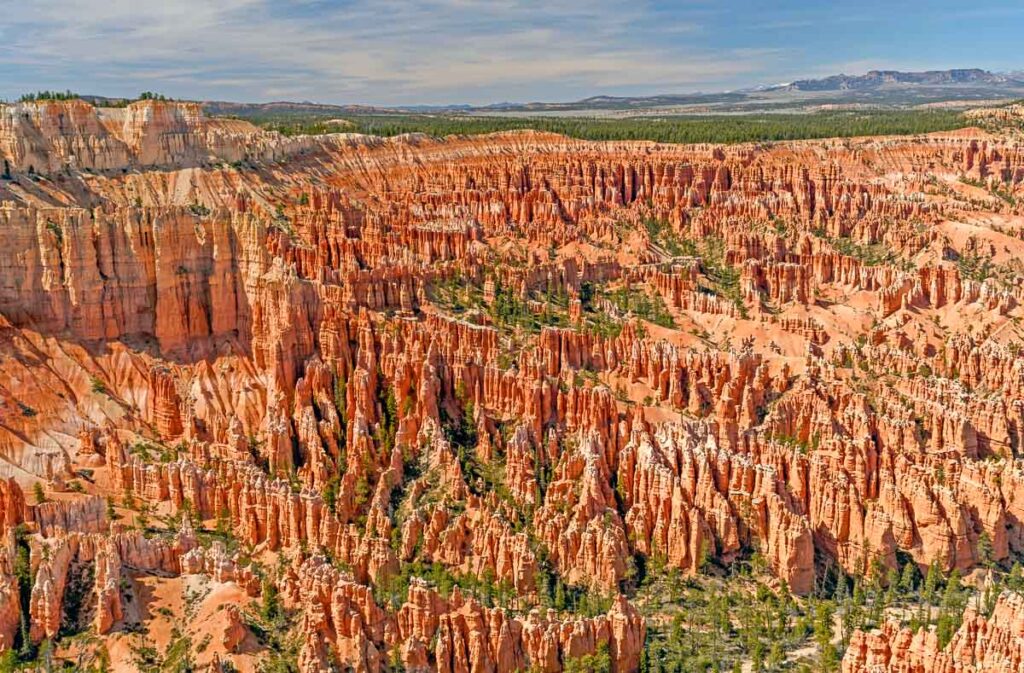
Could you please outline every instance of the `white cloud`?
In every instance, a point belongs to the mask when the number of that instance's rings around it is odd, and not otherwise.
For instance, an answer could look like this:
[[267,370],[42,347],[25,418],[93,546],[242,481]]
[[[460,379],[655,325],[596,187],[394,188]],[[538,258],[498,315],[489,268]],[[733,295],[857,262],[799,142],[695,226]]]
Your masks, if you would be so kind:
[[575,1],[387,0],[348,3],[331,0],[40,0],[9,3],[0,32],[0,62],[13,66],[0,75],[0,94],[13,95],[24,89],[67,87],[83,92],[122,95],[153,88],[171,95],[255,100],[295,98],[335,102],[405,103],[420,102],[489,102],[533,95],[565,100],[584,93],[690,90],[755,79],[779,53],[771,51],[705,51],[691,45],[701,26],[681,20],[667,21],[643,0],[625,4],[608,0]]

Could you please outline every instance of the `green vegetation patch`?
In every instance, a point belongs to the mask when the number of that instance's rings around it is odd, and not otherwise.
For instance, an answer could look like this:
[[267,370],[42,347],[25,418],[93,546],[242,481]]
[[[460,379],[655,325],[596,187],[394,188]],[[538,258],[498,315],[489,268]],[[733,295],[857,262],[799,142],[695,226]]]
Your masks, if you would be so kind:
[[960,112],[945,110],[890,110],[886,111],[830,111],[811,113],[784,113],[737,115],[704,115],[614,119],[579,117],[502,117],[445,114],[397,114],[351,115],[345,117],[346,126],[328,122],[336,113],[317,115],[256,115],[247,117],[250,121],[288,135],[333,133],[340,130],[388,137],[410,133],[424,133],[431,136],[468,135],[527,129],[561,134],[580,139],[609,141],[646,140],[670,143],[738,143],[881,135],[909,135],[963,128],[971,124]]

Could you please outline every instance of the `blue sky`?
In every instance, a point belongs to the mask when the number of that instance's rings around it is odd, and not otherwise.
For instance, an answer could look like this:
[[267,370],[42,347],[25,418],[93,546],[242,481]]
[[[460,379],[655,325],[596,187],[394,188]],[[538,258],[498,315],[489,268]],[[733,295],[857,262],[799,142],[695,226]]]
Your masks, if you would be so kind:
[[715,91],[839,73],[859,74],[873,68],[910,70],[979,67],[995,70],[1024,70],[1020,46],[1024,28],[1024,2],[864,1],[803,0],[799,2],[540,0],[385,0],[370,2],[331,0],[0,0],[0,97],[11,99],[26,91],[46,88],[115,96],[154,90],[173,97],[245,101],[304,100],[341,104],[486,103],[504,101],[566,101],[599,94],[622,95]]

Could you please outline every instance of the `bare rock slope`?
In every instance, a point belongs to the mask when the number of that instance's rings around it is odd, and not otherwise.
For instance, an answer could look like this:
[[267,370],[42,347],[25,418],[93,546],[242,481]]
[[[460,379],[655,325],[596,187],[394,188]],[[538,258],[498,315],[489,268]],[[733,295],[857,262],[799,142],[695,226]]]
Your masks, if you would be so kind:
[[[0,187],[0,496],[0,651],[87,630],[121,671],[140,666],[131,633],[147,627],[167,653],[181,635],[207,643],[195,660],[216,670],[256,670],[271,650],[293,653],[298,670],[556,671],[585,664],[631,673],[645,665],[646,620],[632,599],[639,568],[655,560],[686,575],[739,563],[756,551],[774,577],[796,595],[812,594],[825,562],[852,576],[908,564],[965,573],[1024,553],[1024,355],[1021,351],[1024,147],[980,132],[734,147],[587,142],[526,132],[471,138],[280,137],[240,122],[207,119],[192,105],[146,101],[113,111],[71,101],[0,106],[0,154],[10,175]],[[1021,667],[1020,599],[1008,592],[988,617],[969,611],[950,644],[894,624],[852,636],[843,671],[1015,671]],[[226,586],[238,602],[224,613],[202,602]],[[262,631],[285,614],[293,642]],[[565,595],[584,596],[589,609],[570,610]],[[44,483],[47,503],[23,495]]]

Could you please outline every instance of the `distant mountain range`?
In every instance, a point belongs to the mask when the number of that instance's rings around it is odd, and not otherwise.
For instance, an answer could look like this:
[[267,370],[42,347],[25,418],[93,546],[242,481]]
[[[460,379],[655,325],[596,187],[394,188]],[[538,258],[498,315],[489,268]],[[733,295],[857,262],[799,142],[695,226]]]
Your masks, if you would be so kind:
[[[982,101],[1024,98],[1024,72],[996,73],[980,69],[951,69],[917,72],[874,70],[862,75],[836,75],[727,92],[672,94],[630,97],[600,95],[569,102],[498,103],[484,106],[454,105],[419,105],[396,107],[381,107],[361,105],[334,105],[306,102],[243,103],[219,101],[203,101],[205,111],[210,115],[277,120],[343,117],[347,115],[388,114],[530,115],[654,116],[669,114],[705,114],[810,111],[817,109],[851,107],[897,108],[928,104],[968,105]],[[87,96],[96,105],[119,103],[119,99]]]
[[863,75],[853,76],[841,74],[823,78],[802,80],[765,89],[767,91],[855,91],[874,90],[888,86],[953,87],[970,86],[990,87],[994,89],[1015,88],[1024,88],[1024,82],[1012,75],[1000,74],[978,69],[953,69],[947,70],[915,72],[885,71],[873,70]]
[[479,109],[489,112],[558,112],[604,111],[634,114],[639,111],[690,113],[776,111],[808,109],[825,106],[859,106],[903,107],[925,104],[964,102],[1024,97],[1024,73],[994,73],[980,69],[952,69],[937,71],[911,72],[874,70],[862,75],[835,75],[818,79],[806,79],[785,84],[755,87],[731,92],[631,97],[597,96],[569,103],[544,103],[506,104]]

